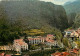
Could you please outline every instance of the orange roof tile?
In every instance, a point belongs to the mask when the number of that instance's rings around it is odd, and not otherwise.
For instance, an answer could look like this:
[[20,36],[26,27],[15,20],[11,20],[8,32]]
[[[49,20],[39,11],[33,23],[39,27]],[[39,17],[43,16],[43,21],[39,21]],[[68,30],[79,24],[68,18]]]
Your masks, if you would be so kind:
[[50,54],[54,56],[56,55],[60,55],[62,53],[59,52],[57,53]]
[[6,54],[5,56],[12,56],[7,54]]
[[71,54],[67,52],[62,52],[60,53],[61,52],[55,53],[54,53],[50,55],[57,56],[66,56]]

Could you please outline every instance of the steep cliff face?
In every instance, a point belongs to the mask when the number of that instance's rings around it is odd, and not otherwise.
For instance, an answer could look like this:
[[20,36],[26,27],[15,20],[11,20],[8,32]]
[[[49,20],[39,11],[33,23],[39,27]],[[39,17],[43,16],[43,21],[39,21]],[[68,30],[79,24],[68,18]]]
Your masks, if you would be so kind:
[[13,24],[16,23],[18,21],[19,22],[20,20],[20,24],[25,28],[38,28],[39,29],[43,27],[43,26],[47,27],[51,27],[51,28],[55,27],[61,30],[66,28],[67,26],[68,28],[68,21],[66,15],[66,13],[63,7],[59,5],[56,5],[52,3],[48,2],[35,1],[31,1],[27,0],[29,1],[2,1],[1,4],[3,7],[5,12],[8,17],[8,19],[11,21],[9,22]]
[[66,11],[68,14],[72,13],[76,13],[80,12],[80,1],[78,0],[75,1],[68,4],[65,4],[64,7]]
[[79,25],[80,23],[78,20],[80,20],[79,15],[80,17],[80,1],[78,0],[77,0],[73,2],[68,4],[65,4],[64,7],[66,11],[68,18],[69,22],[71,25],[72,26],[76,27],[80,27]]

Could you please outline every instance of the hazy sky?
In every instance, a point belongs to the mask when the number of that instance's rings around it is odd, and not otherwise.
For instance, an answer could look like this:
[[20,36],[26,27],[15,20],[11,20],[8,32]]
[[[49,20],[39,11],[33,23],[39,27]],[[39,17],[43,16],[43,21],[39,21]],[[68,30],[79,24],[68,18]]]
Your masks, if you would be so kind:
[[[51,2],[55,4],[62,5],[67,2],[72,2],[77,0],[41,0],[39,1]],[[1,1],[3,0],[0,0]]]
[[62,5],[67,2],[72,2],[76,0],[42,0],[40,1],[51,2],[55,4]]

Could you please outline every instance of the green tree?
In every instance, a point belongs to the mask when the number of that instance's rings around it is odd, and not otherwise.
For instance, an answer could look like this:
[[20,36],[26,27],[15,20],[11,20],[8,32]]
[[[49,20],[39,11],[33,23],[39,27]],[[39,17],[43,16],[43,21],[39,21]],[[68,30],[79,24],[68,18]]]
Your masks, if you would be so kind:
[[67,37],[65,37],[65,39],[64,37],[62,41],[64,45],[64,46],[68,48],[71,48],[71,45]]

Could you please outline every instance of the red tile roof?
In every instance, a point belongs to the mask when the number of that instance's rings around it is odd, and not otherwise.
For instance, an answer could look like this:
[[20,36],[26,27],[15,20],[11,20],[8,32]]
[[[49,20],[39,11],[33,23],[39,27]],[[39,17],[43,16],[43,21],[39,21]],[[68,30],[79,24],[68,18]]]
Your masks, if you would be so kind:
[[55,53],[54,53],[50,55],[57,56],[66,56],[71,54],[67,52],[62,52],[60,53],[61,52]]
[[[17,39],[13,41],[16,42],[21,45],[24,45],[25,43],[23,40],[24,39]],[[27,44],[28,43],[26,43],[26,44]]]
[[70,52],[77,54],[78,54],[78,50],[80,49],[72,49]]
[[55,35],[49,34],[46,36],[53,36]]
[[4,56],[5,53],[1,53],[0,56]]
[[7,54],[6,54],[5,56],[12,56]]
[[33,40],[37,40],[46,39],[43,37],[37,37],[35,38],[28,38],[29,41]]
[[45,40],[48,42],[53,43],[55,41],[53,40]]
[[59,52],[57,53],[50,54],[54,56],[62,54]]

